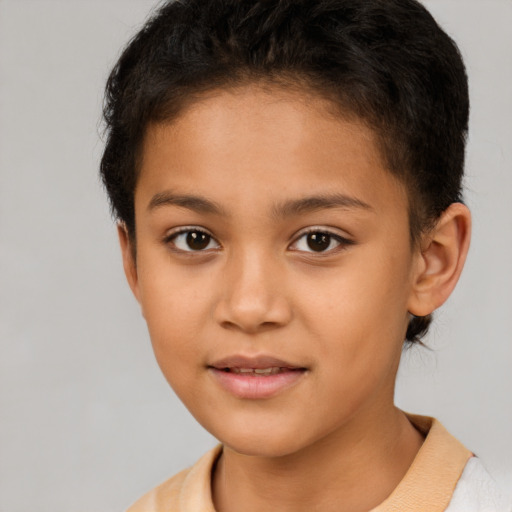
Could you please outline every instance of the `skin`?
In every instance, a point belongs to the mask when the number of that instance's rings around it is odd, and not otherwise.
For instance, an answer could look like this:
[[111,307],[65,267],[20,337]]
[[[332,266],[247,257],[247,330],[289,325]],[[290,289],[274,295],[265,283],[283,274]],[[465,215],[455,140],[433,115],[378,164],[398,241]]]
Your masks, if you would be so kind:
[[[452,205],[418,247],[411,247],[408,220],[408,197],[403,185],[385,168],[372,131],[357,121],[330,116],[325,101],[303,94],[247,86],[236,90],[218,91],[187,109],[174,123],[149,125],[144,143],[140,176],[135,193],[137,259],[122,224],[119,231],[126,276],[147,322],[156,357],[168,382],[198,421],[225,445],[211,482],[217,511],[367,511],[382,502],[400,482],[422,444],[422,437],[393,403],[395,380],[409,314],[428,315],[446,300],[460,275],[469,244],[470,216],[463,204]],[[305,370],[293,384],[267,399],[242,399],[226,391],[208,369],[212,362],[232,355],[277,357]],[[184,235],[177,236],[175,231],[184,228],[206,232],[211,238],[205,250],[190,250]],[[326,252],[311,251],[304,230],[333,234]],[[282,207],[306,198],[330,198],[344,196],[343,204],[317,204],[315,209]],[[205,202],[183,200],[183,196],[193,196],[217,205],[217,212],[205,207]]]

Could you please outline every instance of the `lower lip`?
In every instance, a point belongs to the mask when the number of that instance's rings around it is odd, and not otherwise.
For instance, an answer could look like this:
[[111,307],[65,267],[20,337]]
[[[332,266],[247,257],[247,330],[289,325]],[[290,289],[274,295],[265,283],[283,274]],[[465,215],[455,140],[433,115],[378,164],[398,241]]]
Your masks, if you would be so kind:
[[289,388],[299,382],[306,372],[306,370],[292,370],[272,375],[265,376],[254,374],[249,375],[223,371],[215,368],[209,368],[210,372],[221,386],[223,388],[231,394],[238,398],[253,399],[253,400],[270,398]]

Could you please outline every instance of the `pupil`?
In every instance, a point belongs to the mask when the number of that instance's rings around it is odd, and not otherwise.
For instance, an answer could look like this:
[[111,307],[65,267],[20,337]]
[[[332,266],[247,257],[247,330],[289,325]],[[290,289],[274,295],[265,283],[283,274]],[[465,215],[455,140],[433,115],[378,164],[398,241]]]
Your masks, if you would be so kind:
[[310,233],[307,237],[307,243],[310,249],[314,251],[319,252],[323,251],[329,247],[330,243],[330,235],[323,233]]
[[199,250],[203,249],[207,247],[210,241],[210,236],[202,232],[192,231],[187,234],[186,240],[187,244],[190,248],[195,250]]

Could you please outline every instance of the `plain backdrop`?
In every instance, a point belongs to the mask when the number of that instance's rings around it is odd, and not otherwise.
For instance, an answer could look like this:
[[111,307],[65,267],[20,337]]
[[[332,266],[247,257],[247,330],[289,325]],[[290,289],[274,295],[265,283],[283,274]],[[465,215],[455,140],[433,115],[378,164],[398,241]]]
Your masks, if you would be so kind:
[[[168,387],[155,362],[144,323],[123,276],[115,229],[97,173],[102,148],[100,116],[104,82],[122,47],[142,23],[155,2],[150,0],[0,0],[0,512],[99,512],[121,510],[153,486],[193,462],[216,441],[199,427]],[[453,434],[479,455],[507,492],[512,492],[512,338],[509,330],[512,308],[512,4],[510,0],[431,0],[424,2],[461,48],[469,72],[472,104],[465,196],[474,216],[473,243],[465,272],[455,293],[439,313],[427,342],[434,350],[413,349],[404,356],[397,388],[397,403],[408,411],[437,416]]]

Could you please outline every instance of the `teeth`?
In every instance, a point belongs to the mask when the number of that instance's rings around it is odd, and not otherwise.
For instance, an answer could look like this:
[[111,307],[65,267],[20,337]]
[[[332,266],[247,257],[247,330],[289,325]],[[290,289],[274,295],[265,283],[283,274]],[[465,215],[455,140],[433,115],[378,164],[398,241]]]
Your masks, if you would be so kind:
[[269,375],[274,375],[280,373],[280,367],[272,367],[268,368],[254,368],[256,369],[250,368],[231,368],[232,373],[245,374]]
[[259,369],[255,369],[254,371],[256,374],[267,375],[275,374],[279,372],[279,367],[273,367],[275,368]]

